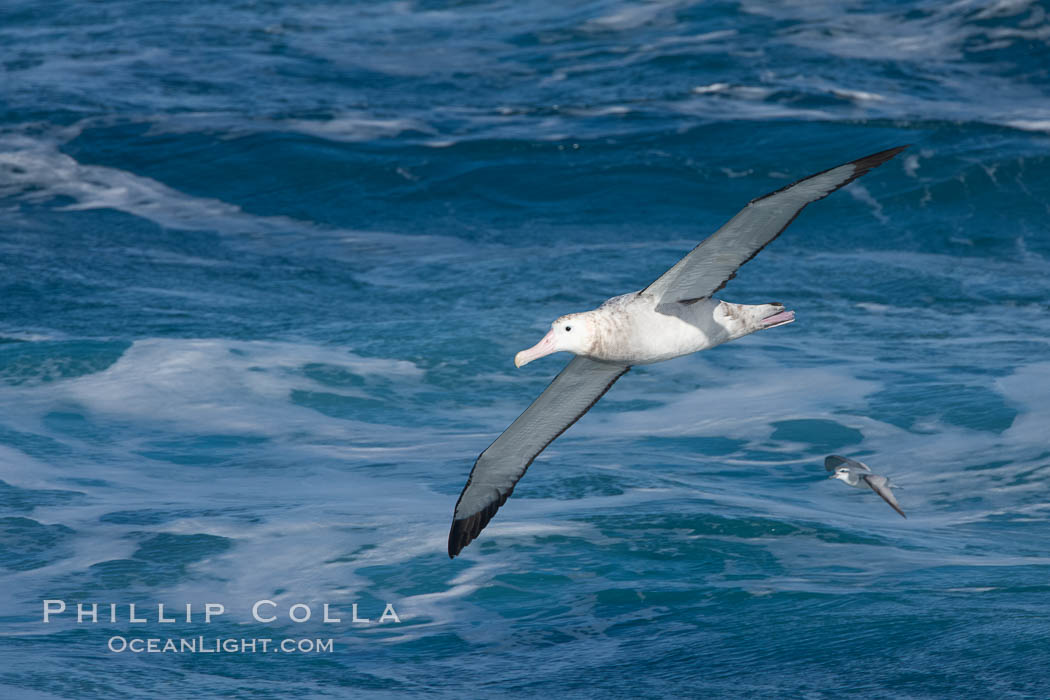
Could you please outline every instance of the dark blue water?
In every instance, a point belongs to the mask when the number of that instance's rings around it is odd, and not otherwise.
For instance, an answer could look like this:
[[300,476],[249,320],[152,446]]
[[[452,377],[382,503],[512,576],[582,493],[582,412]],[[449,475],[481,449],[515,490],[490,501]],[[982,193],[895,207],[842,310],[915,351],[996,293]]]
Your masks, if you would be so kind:
[[[1050,683],[1050,303],[1050,19],[1036,2],[826,4],[649,2],[187,2],[4,2],[0,12],[0,696],[13,698],[250,697],[1045,697]],[[513,353],[535,343],[555,317],[643,287],[751,199],[815,171],[906,142],[908,152],[808,210],[721,293],[736,303],[786,302],[799,321],[689,358],[634,370],[537,461],[482,537],[452,562],[444,551],[453,505],[475,457],[542,389],[565,361],[556,356],[515,371]],[[307,653],[156,653],[110,650],[112,638],[333,639],[333,650]],[[821,461],[832,451],[858,457],[897,480],[905,521],[872,494],[826,481]],[[99,623],[76,622],[76,603],[100,603]],[[254,621],[251,605],[273,600],[277,621]],[[43,600],[63,600],[69,609],[43,624]],[[223,603],[226,613],[205,625],[204,604]],[[310,605],[310,621],[290,622],[290,606]],[[175,623],[158,622],[158,602],[181,615]],[[130,623],[127,604],[136,603],[148,622]],[[401,621],[377,622],[389,602]],[[324,602],[342,622],[320,622]]]

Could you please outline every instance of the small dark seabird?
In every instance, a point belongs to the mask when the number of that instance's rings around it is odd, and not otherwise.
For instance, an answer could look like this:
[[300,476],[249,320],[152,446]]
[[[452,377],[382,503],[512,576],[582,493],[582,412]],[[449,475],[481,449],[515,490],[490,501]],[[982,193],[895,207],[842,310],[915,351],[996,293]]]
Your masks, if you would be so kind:
[[547,388],[478,458],[456,505],[448,542],[449,557],[454,557],[478,535],[511,494],[515,486],[535,457],[577,420],[633,365],[654,363],[704,350],[758,331],[793,322],[795,313],[778,303],[754,305],[733,304],[713,298],[748,260],[774,239],[795,219],[805,206],[830,194],[900,153],[906,146],[883,151],[818,173],[751,201],[744,209],[645,289],[612,298],[594,310],[559,317],[538,345],[518,353],[514,362],[519,367],[554,352],[567,351],[576,355]]
[[827,471],[833,472],[828,478],[833,479],[838,479],[853,487],[860,488],[868,486],[880,496],[903,517],[907,517],[899,505],[891,490],[897,487],[886,477],[874,474],[868,466],[864,463],[837,455],[831,455],[825,458],[825,467]]

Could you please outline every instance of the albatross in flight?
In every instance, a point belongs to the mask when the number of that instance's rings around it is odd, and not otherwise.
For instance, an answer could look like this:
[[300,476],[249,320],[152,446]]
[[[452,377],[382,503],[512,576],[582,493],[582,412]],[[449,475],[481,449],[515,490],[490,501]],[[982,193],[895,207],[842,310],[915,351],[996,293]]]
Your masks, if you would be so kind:
[[477,536],[504,503],[535,457],[593,406],[610,387],[634,365],[654,363],[704,350],[758,331],[793,322],[795,315],[780,304],[742,305],[717,300],[712,296],[736,275],[737,270],[773,240],[796,218],[806,205],[823,198],[897,155],[906,145],[876,153],[810,176],[753,201],[645,289],[611,298],[594,310],[559,317],[538,344],[515,355],[517,368],[553,352],[566,351],[576,355],[543,392],[478,458],[457,502],[448,541],[448,556],[454,557]]

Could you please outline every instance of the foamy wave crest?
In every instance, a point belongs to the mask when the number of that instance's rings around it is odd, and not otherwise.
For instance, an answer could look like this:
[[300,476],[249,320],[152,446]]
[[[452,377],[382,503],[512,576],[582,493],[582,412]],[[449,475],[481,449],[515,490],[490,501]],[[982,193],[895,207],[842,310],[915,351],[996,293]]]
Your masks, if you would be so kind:
[[315,427],[325,420],[314,411],[289,405],[286,400],[294,389],[326,389],[330,388],[303,374],[303,367],[313,364],[341,368],[357,375],[377,375],[409,382],[420,379],[422,371],[405,361],[357,357],[340,350],[289,343],[213,340],[147,339],[137,341],[113,364],[104,371],[36,389],[26,389],[19,398],[42,401],[73,401],[89,410],[103,414],[145,417],[184,426],[250,433],[293,430],[303,422]]
[[0,133],[0,197],[32,203],[73,202],[56,205],[58,211],[110,209],[134,215],[171,229],[215,231],[233,237],[244,236],[251,240],[262,237],[292,253],[304,239],[310,240],[312,253],[342,256],[359,254],[363,248],[377,250],[426,248],[427,254],[463,253],[469,249],[456,239],[448,237],[336,229],[285,216],[257,216],[245,211],[240,207],[217,199],[192,196],[179,191],[157,180],[113,167],[83,164],[60,150],[60,146],[97,121],[86,120],[82,124],[53,132],[48,136],[30,136],[16,132]]
[[41,202],[63,197],[75,200],[59,209],[69,211],[109,208],[135,215],[174,229],[215,229],[217,222],[236,229],[261,230],[282,230],[287,222],[249,217],[237,207],[214,199],[192,197],[179,192],[155,180],[110,167],[85,165],[60,152],[56,143],[16,134],[0,135],[0,195],[32,202]]

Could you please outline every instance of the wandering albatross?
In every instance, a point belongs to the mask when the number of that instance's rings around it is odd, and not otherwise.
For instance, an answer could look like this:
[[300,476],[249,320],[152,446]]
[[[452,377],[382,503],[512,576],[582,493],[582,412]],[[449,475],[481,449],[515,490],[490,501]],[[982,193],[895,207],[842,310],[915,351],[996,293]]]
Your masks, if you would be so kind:
[[645,289],[611,298],[594,310],[559,317],[538,344],[515,355],[517,368],[553,352],[568,351],[576,355],[535,401],[478,457],[456,505],[448,542],[448,555],[453,558],[476,537],[508,498],[534,458],[584,414],[633,365],[654,363],[704,350],[752,333],[792,322],[795,314],[778,303],[755,305],[732,304],[711,297],[736,275],[737,270],[779,235],[807,205],[826,196],[899,154],[907,145],[876,153],[807,177],[753,201]]

